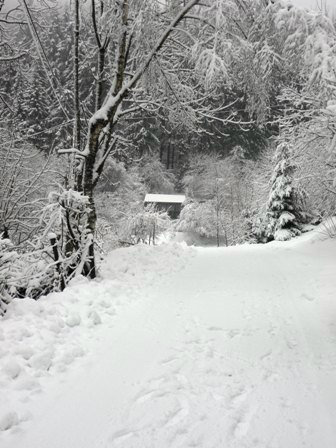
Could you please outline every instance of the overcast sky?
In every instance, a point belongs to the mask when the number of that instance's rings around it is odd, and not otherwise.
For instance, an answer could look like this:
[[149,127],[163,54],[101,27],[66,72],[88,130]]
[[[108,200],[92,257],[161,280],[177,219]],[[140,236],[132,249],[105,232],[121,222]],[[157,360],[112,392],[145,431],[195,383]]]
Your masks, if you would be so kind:
[[[298,6],[305,7],[309,8],[308,7],[316,9],[318,5],[322,3],[327,5],[327,6],[330,11],[335,11],[336,13],[336,0],[290,0],[293,4]],[[11,6],[18,4],[18,0],[5,0],[5,8]],[[68,0],[59,0],[62,2],[66,2]]]
[[[294,5],[305,7],[311,7],[315,8],[318,6],[317,5],[321,4],[321,0],[291,0]],[[322,0],[322,3],[326,3],[327,7],[331,9],[336,9],[336,0]]]

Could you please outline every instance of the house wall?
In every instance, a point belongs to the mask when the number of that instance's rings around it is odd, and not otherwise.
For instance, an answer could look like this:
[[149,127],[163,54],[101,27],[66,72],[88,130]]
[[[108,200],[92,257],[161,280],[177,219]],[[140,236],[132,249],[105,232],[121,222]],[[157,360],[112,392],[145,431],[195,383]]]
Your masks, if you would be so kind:
[[163,211],[167,212],[171,219],[178,219],[180,215],[181,209],[181,204],[177,203],[145,203],[145,206],[150,204],[154,205],[157,210]]

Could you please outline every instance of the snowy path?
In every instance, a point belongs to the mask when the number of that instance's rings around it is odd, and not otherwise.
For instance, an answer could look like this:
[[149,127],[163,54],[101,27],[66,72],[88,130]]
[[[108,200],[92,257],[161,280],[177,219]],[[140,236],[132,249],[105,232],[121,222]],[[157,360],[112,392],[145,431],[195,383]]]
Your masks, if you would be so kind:
[[180,272],[164,274],[143,286],[140,299],[131,301],[108,324],[100,326],[95,338],[88,344],[90,353],[58,381],[47,381],[44,392],[31,400],[33,419],[0,435],[0,447],[5,448],[175,448],[336,448],[336,312],[335,245],[327,242],[310,245],[304,242],[219,249],[199,249]]

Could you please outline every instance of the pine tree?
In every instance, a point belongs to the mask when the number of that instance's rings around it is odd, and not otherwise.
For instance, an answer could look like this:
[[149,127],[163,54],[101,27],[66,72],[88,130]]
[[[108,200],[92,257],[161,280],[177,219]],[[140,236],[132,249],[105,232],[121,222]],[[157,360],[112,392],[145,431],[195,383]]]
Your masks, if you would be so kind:
[[293,173],[295,168],[290,159],[290,148],[287,142],[283,142],[278,145],[275,157],[276,165],[271,180],[271,189],[267,205],[266,222],[266,236],[269,241],[273,239],[282,241],[291,239],[291,237],[296,236],[300,234],[300,209],[296,206],[297,200],[297,194],[293,185]]
[[32,143],[42,150],[47,144],[48,140],[46,130],[48,127],[49,107],[50,99],[47,93],[47,87],[42,73],[40,68],[37,66],[31,69],[29,87],[23,93],[21,100],[21,113],[19,117],[25,124],[27,130],[26,132],[28,141]]

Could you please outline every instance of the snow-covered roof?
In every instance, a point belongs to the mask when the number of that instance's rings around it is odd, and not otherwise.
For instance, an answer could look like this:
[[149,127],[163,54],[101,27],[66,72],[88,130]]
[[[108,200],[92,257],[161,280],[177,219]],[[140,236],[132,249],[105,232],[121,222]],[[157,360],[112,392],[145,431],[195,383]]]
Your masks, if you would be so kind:
[[144,201],[146,203],[177,203],[181,204],[186,200],[185,195],[163,194],[146,194]]

